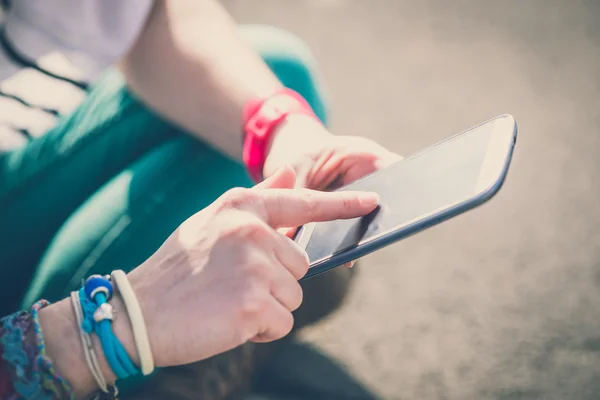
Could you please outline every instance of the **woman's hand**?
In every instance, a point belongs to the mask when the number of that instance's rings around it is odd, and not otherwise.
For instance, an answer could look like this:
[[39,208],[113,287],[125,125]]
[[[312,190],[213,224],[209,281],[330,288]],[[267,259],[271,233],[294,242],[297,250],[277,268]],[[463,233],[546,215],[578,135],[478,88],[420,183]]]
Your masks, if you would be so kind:
[[295,172],[289,168],[285,168],[252,189],[234,189],[225,194],[209,207],[188,219],[180,227],[148,261],[128,275],[139,300],[146,320],[155,361],[158,366],[171,366],[197,361],[231,349],[248,341],[264,342],[281,338],[291,331],[293,322],[292,312],[302,303],[302,292],[298,281],[308,270],[307,254],[287,237],[277,232],[277,228],[303,225],[307,222],[359,217],[376,208],[378,195],[367,193],[325,193],[306,190],[291,190],[295,184]]
[[356,180],[399,161],[402,157],[389,151],[375,142],[364,137],[346,136],[338,136],[330,134],[323,125],[311,118],[299,115],[288,117],[287,121],[280,127],[272,143],[263,171],[265,177],[269,177],[285,164],[291,165],[296,172],[297,176],[296,186],[316,190],[331,190],[351,183]]
[[[297,226],[312,222],[358,217],[367,214],[377,206],[378,197],[375,193],[355,192],[327,193],[303,189],[293,190],[296,179],[295,171],[288,166],[252,189],[234,189],[226,193],[205,209],[186,220],[147,261],[127,275],[138,298],[145,319],[156,366],[172,366],[195,362],[234,348],[248,341],[265,342],[278,339],[290,332],[293,324],[292,312],[302,303],[302,291],[298,281],[308,270],[307,254],[286,236],[278,232],[277,228]],[[40,311],[40,322],[45,335],[47,352],[58,372],[72,384],[77,397],[83,398],[95,390],[96,385],[85,364],[77,326],[69,300],[65,299]],[[113,330],[135,362],[139,360],[126,311],[116,290],[111,302],[116,314]],[[92,336],[103,372],[108,381],[116,379],[104,357],[98,338]]]

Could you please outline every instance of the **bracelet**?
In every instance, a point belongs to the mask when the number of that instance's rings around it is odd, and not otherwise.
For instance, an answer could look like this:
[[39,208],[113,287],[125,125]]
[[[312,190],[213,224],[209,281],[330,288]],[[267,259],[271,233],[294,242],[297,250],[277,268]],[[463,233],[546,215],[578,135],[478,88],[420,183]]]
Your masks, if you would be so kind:
[[75,399],[69,382],[58,374],[46,352],[45,341],[39,319],[39,310],[51,304],[43,299],[32,305],[30,312],[21,311],[0,319],[0,368],[1,372],[0,383],[0,398],[22,399],[38,398]]
[[252,99],[245,105],[242,118],[243,122],[243,161],[249,175],[256,183],[263,180],[262,172],[267,156],[272,137],[277,127],[291,114],[301,114],[319,120],[306,100],[298,93],[288,88],[283,88],[266,98],[260,98]]
[[121,270],[115,270],[110,274],[120,293],[128,313],[131,324],[134,337],[140,360],[142,375],[148,375],[152,373],[154,369],[154,363],[148,335],[142,311],[136,296],[129,282],[125,273]]
[[[75,399],[70,384],[57,374],[51,362],[46,355],[45,350],[45,342],[39,321],[38,313],[40,309],[49,304],[47,301],[42,300],[32,306],[31,311],[36,337],[36,342],[38,346],[38,356],[36,363],[42,371],[46,371],[53,381],[56,381],[63,392],[59,394],[54,391],[52,398],[64,398]],[[117,399],[118,393],[116,387],[107,385],[105,390],[93,396],[93,400],[113,400]],[[43,387],[55,387],[49,382],[44,382]]]
[[96,352],[93,346],[90,335],[81,328],[83,321],[83,311],[81,307],[80,294],[79,290],[71,293],[71,299],[82,343],[84,350],[84,355],[89,369],[100,389],[100,392],[93,397],[93,400],[113,400],[118,399],[118,388],[114,385],[109,385],[106,381],[102,373]]
[[80,337],[84,351],[85,360],[94,379],[102,392],[109,393],[108,386],[100,368],[97,356],[91,340],[90,335],[81,328],[83,321],[83,312],[81,307],[79,294],[78,290],[71,293],[71,300],[79,331]]
[[94,275],[87,279],[84,286],[79,290],[80,303],[83,311],[84,319],[82,325],[82,329],[89,334],[93,330],[99,338],[106,358],[109,365],[117,377],[121,379],[136,375],[141,371],[134,365],[126,351],[112,330],[112,325],[111,321],[114,319],[112,307],[108,302],[113,293],[113,288],[112,284],[108,278],[97,275]]

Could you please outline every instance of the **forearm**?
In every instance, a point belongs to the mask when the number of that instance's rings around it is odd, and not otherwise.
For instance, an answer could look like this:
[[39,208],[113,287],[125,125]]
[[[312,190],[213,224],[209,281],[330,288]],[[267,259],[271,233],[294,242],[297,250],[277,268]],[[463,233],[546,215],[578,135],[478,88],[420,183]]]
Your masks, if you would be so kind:
[[268,96],[282,85],[260,57],[240,36],[236,23],[216,0],[158,0],[139,39],[120,65],[130,88],[144,103],[165,118],[175,123],[233,157],[240,159],[242,147],[242,111],[246,101],[255,96]]

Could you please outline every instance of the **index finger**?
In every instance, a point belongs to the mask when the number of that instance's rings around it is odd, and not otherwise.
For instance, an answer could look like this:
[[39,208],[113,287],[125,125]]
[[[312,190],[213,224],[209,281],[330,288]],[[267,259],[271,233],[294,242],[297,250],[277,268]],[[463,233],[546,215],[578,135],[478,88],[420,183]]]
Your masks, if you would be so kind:
[[303,189],[267,189],[257,191],[264,207],[258,213],[272,228],[300,226],[312,222],[330,221],[340,219],[348,219],[363,216],[374,210],[379,203],[379,197],[376,193],[370,192],[349,191],[325,192]]

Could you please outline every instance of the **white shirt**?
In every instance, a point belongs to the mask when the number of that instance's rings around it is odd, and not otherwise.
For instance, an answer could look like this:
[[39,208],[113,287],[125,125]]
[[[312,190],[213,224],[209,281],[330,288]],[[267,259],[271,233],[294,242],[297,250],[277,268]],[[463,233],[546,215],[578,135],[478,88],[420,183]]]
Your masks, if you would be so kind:
[[57,114],[63,115],[73,110],[85,96],[85,91],[81,88],[98,77],[102,72],[127,52],[141,32],[153,5],[153,0],[11,0],[12,5],[2,13],[1,22],[3,32],[0,49],[0,151],[22,145],[30,138],[43,134],[56,123]]

